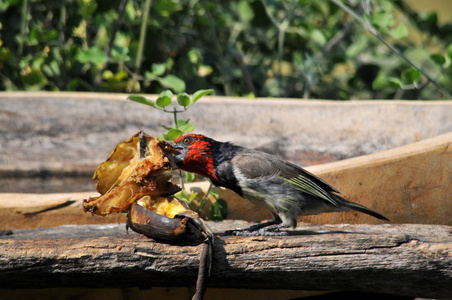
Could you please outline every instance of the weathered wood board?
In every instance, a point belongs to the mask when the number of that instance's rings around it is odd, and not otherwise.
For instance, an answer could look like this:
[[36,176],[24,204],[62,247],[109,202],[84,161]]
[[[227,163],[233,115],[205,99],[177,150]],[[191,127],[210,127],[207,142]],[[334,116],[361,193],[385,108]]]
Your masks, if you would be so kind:
[[[417,297],[445,298],[452,295],[452,227],[437,225],[306,225],[291,231],[291,235],[283,237],[217,237],[214,248],[215,256],[210,287],[365,291]],[[120,287],[193,286],[196,280],[201,245],[191,242],[176,244],[160,243],[133,233],[127,234],[123,225],[90,225],[68,226],[34,230],[18,230],[0,237],[0,288],[103,287]],[[214,232],[221,232],[228,228],[250,225],[244,222],[224,221],[218,223],[208,222]]]
[[[197,121],[197,131],[221,140],[229,140],[248,147],[268,151],[300,164],[314,161],[305,157],[311,153],[322,162],[367,154],[357,157],[306,168],[339,189],[345,197],[376,210],[391,219],[391,223],[382,226],[380,221],[356,212],[334,213],[306,217],[301,220],[311,223],[364,223],[381,225],[302,225],[287,237],[224,237],[217,239],[215,264],[211,286],[216,287],[367,291],[417,297],[443,298],[452,296],[452,228],[452,208],[452,138],[450,118],[452,107],[451,102],[360,101],[341,103],[327,101],[257,100],[232,99],[214,97],[199,102],[199,108],[183,116]],[[90,177],[96,165],[104,160],[115,144],[141,129],[157,136],[161,125],[172,121],[153,109],[142,109],[124,100],[128,95],[64,93],[0,93],[0,125],[8,129],[1,138],[0,161],[0,190],[15,191],[8,186],[20,186],[25,193],[0,193],[0,230],[5,230],[0,238],[0,288],[101,287],[193,286],[197,272],[200,246],[195,243],[181,244],[161,244],[133,233],[125,234],[123,213],[101,217],[82,212],[81,201],[97,192],[41,194],[35,176]],[[229,202],[229,218],[257,221],[271,217],[267,212],[257,208],[230,191],[219,190],[220,196]],[[227,221],[209,224],[217,233],[246,223]],[[60,180],[61,190],[83,191],[68,178]],[[187,186],[203,193],[207,188],[207,183],[194,183]],[[250,111],[259,118],[250,119]]]
[[[452,101],[341,101],[265,98],[253,99],[208,96],[180,116],[183,120],[190,119],[196,124],[196,132],[223,141],[229,141],[250,148],[267,151],[304,166],[325,163],[378,152],[434,137],[452,131]],[[37,92],[0,92],[0,193],[53,193],[90,191],[92,186],[90,179],[97,165],[105,159],[116,144],[140,130],[154,136],[162,135],[161,125],[171,126],[173,120],[172,115],[126,100],[129,94],[104,93]],[[155,100],[159,95],[144,95]]]

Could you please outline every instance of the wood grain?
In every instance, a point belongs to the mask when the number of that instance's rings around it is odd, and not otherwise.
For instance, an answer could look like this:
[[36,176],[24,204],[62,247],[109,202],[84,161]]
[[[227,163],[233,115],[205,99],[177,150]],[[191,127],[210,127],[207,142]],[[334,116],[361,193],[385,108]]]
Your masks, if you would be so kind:
[[[293,289],[315,290],[343,290],[377,292],[408,296],[445,298],[452,294],[452,228],[448,226],[427,225],[305,225],[290,231],[291,235],[284,237],[217,237],[215,244],[215,256],[210,287]],[[122,224],[63,226],[45,229],[19,230],[0,237],[0,288],[105,287],[124,287],[191,286],[195,284],[200,252],[202,245],[195,242],[187,242],[180,244],[166,244],[157,242],[134,233],[127,234]],[[244,222],[225,221],[208,223],[214,232],[221,232],[227,228],[250,225]]]

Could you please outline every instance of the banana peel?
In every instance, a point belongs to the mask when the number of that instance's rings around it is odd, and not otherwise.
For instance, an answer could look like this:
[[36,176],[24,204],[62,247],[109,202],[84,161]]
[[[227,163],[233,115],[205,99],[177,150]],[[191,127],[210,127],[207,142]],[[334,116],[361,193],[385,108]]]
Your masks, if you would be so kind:
[[83,211],[103,216],[113,213],[128,211],[127,227],[148,237],[160,240],[172,241],[190,237],[196,235],[204,238],[204,244],[201,256],[196,291],[192,299],[202,299],[207,285],[207,280],[210,276],[213,253],[213,234],[197,213],[191,210],[182,202],[171,196],[179,191],[180,187],[170,182],[171,176],[169,172],[173,169],[172,156],[176,150],[170,144],[148,135],[141,130],[131,137],[117,145],[105,162],[99,165],[93,176],[93,180],[97,181],[96,188],[100,196],[83,200]]
[[104,216],[111,213],[129,211],[127,225],[132,229],[153,238],[172,240],[184,237],[188,231],[188,224],[192,219],[199,231],[203,232],[205,237],[210,239],[213,235],[196,212],[192,211],[182,202],[171,196],[181,190],[180,187],[170,182],[171,176],[168,172],[173,169],[171,161],[175,151],[169,143],[162,141],[143,132],[139,131],[131,137],[117,145],[105,162],[99,165],[93,176],[93,180],[97,181],[96,188],[101,195],[97,197],[91,197],[83,201],[83,208],[85,212]]

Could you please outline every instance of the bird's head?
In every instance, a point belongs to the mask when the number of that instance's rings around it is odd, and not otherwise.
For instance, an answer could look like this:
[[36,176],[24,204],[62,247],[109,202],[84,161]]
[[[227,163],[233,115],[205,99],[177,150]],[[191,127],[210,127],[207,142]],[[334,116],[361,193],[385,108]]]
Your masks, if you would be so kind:
[[212,153],[212,149],[217,142],[205,136],[198,134],[188,134],[180,137],[170,143],[179,152],[174,157],[176,165],[182,170],[199,174],[212,179],[217,179],[214,170],[214,161]]

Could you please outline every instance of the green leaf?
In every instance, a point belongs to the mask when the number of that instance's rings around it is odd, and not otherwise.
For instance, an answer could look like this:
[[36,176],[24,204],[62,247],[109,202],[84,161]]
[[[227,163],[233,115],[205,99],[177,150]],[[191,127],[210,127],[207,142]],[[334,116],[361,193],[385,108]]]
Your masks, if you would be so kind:
[[371,21],[373,25],[377,27],[382,29],[386,29],[392,27],[394,23],[394,17],[392,14],[385,11],[380,11],[371,15]]
[[187,120],[177,120],[177,128],[183,132],[184,134],[190,132],[194,131],[196,125],[189,123],[189,119]]
[[211,189],[210,191],[210,195],[214,196],[216,198],[220,197],[219,196],[219,192],[215,190]]
[[382,73],[380,73],[374,80],[372,84],[372,88],[375,90],[380,90],[385,88],[388,87],[388,83],[386,79],[386,76]]
[[197,198],[198,194],[197,192],[192,192],[189,194],[189,198],[188,199],[190,203]]
[[438,53],[439,54],[434,54],[430,55],[430,58],[436,65],[441,66],[445,64],[446,60],[443,55]]
[[195,177],[194,173],[188,172],[185,173],[185,178],[186,182],[192,182],[195,178]]
[[424,18],[425,22],[429,24],[427,25],[431,27],[437,26],[438,20],[438,16],[436,12],[430,12],[432,13],[428,13]]
[[158,95],[162,97],[167,97],[171,99],[171,101],[173,97],[173,93],[169,90],[166,90],[162,92]]
[[128,54],[128,48],[126,47],[115,46],[111,51],[111,56],[114,60],[119,61],[123,61],[123,62],[131,60]]
[[155,105],[153,101],[142,96],[133,95],[129,95],[127,99],[132,101],[147,105],[153,107],[155,107]]
[[163,108],[171,104],[173,96],[173,94],[171,91],[167,90],[161,93],[156,101],[156,105],[162,108]]
[[179,105],[184,107],[188,107],[191,103],[191,100],[188,94],[184,92],[183,93],[179,93],[177,96],[177,100]]
[[226,201],[222,198],[218,198],[212,205],[210,208],[209,213],[208,219],[211,220],[222,220],[226,219],[228,210],[228,206]]
[[21,75],[23,83],[27,85],[28,86],[42,86],[46,84],[47,83],[47,79],[41,71],[37,69],[29,69],[25,72],[22,72]]
[[402,81],[399,78],[395,77],[388,77],[387,80],[390,84],[392,87],[397,88],[401,88],[403,84],[402,85]]
[[168,141],[172,141],[179,137],[183,134],[181,130],[173,128],[169,130],[168,131],[167,133],[162,135],[164,139],[164,140]]
[[408,36],[408,31],[405,25],[404,24],[400,24],[397,28],[393,29],[390,30],[389,33],[392,37],[396,39],[400,39],[404,38]]
[[195,128],[195,125],[190,123],[187,123],[182,126],[177,127],[183,132],[183,134],[191,132],[193,132]]
[[77,56],[77,60],[82,63],[105,64],[108,60],[107,56],[103,50],[98,47],[90,47],[89,49],[79,52]]
[[194,93],[192,97],[192,103],[195,103],[200,99],[205,96],[214,92],[214,90],[212,89],[202,89],[204,90],[199,90]]
[[384,74],[380,73],[375,79],[372,84],[373,89],[377,90],[381,90],[387,88],[401,88],[402,86],[402,82],[399,78],[393,77],[386,77]]
[[179,93],[184,91],[186,87],[185,84],[185,82],[176,76],[172,75],[168,75],[162,78],[158,78],[158,81],[165,87],[173,89],[176,93]]
[[183,120],[179,119],[176,121],[177,125],[178,128],[184,126],[188,123],[189,123],[189,120],[191,119]]
[[156,76],[160,76],[164,74],[166,70],[166,65],[164,64],[159,64],[156,63],[152,64],[152,74]]
[[187,200],[189,199],[189,194],[186,190],[182,190],[180,193],[180,197],[184,199],[188,199]]
[[323,33],[318,29],[313,29],[310,34],[310,36],[311,40],[312,40],[320,46],[324,46],[325,45],[327,41]]
[[190,195],[186,190],[182,190],[180,193],[176,194],[177,198],[188,205],[190,208],[190,203],[189,199]]
[[402,74],[402,78],[403,82],[405,82],[409,84],[412,84],[420,80],[420,71],[414,68],[410,68],[408,69],[403,70]]
[[452,60],[452,42],[447,48],[447,55],[450,60]]
[[254,13],[252,8],[250,4],[249,5],[249,1],[242,0],[240,0],[237,7],[239,16],[240,18],[243,22],[247,22],[251,21],[254,17]]

